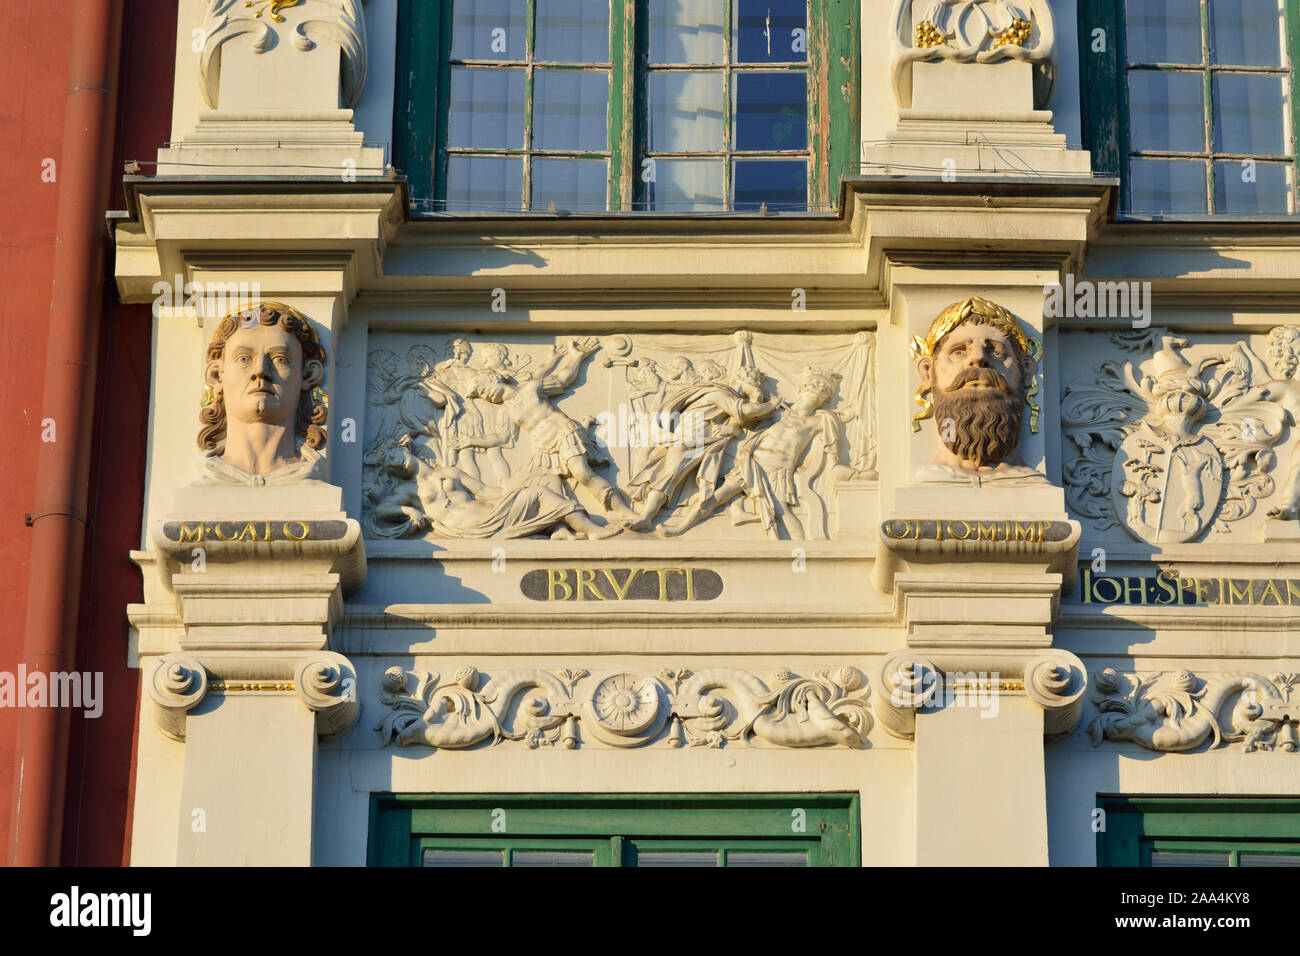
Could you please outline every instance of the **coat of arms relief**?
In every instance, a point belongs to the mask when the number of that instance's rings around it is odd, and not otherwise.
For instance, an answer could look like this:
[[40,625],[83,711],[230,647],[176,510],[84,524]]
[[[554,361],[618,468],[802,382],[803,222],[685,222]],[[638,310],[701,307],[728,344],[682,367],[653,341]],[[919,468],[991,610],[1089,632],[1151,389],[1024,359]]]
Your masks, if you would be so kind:
[[834,484],[875,477],[875,438],[870,422],[872,338],[868,335],[806,335],[740,332],[732,334],[660,334],[549,338],[521,336],[508,342],[464,336],[376,336],[368,357],[363,496],[367,534],[392,538],[603,538],[618,535],[677,536],[708,523],[725,537],[826,538]]
[[[1111,334],[1110,341],[1128,352],[1153,354],[1146,360],[1100,363],[1093,381],[1069,384],[1062,399],[1062,426],[1066,442],[1063,478],[1070,508],[1100,531],[1120,524],[1136,538],[1154,545],[1193,542],[1210,533],[1230,531],[1232,525],[1254,514],[1260,502],[1280,491],[1275,476],[1282,445],[1293,444],[1300,415],[1300,382],[1296,378],[1300,329],[1280,326],[1254,347],[1247,339],[1218,345],[1198,344],[1162,328]],[[1285,469],[1280,492],[1267,513],[1270,518],[1294,519],[1300,511],[1300,449],[1296,449]]]

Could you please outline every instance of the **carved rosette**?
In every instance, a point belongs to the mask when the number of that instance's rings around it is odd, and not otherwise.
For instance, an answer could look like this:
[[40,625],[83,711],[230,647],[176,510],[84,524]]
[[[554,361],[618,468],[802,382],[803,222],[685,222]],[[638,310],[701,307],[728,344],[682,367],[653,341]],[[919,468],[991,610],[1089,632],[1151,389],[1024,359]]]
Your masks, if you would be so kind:
[[359,99],[366,75],[366,32],[361,0],[298,0],[294,3],[234,0],[210,0],[202,29],[203,46],[199,58],[200,86],[207,106],[215,110],[218,105],[220,73],[223,47],[237,37],[252,35],[251,52],[258,55],[270,53],[281,41],[279,26],[286,19],[280,11],[289,7],[300,8],[292,13],[297,21],[288,31],[292,48],[305,52],[314,49],[320,40],[337,43],[341,51],[341,82],[342,106],[353,108]]
[[1025,61],[1034,65],[1034,107],[1042,110],[1050,99],[1056,72],[1055,30],[1049,0],[930,0],[924,6],[916,0],[896,0],[893,18],[894,28],[891,38],[892,83],[899,107],[912,107],[912,63],[949,60],[961,63],[993,63],[1009,60]]
[[208,674],[203,665],[195,659],[179,655],[166,655],[158,660],[148,684],[149,693],[155,704],[154,715],[155,724],[163,735],[173,740],[184,742],[186,717],[189,711],[203,699],[208,689]]
[[863,746],[872,725],[867,680],[855,667],[845,666],[807,679],[781,669],[766,682],[747,672],[722,667],[695,673],[685,669],[664,669],[652,676],[622,669],[590,676],[585,669],[555,671],[521,670],[497,675],[480,687],[482,678],[473,667],[462,668],[449,682],[427,672],[390,668],[382,678],[378,700],[390,710],[376,727],[386,743],[461,749],[508,740],[524,742],[531,747],[557,744],[570,749],[579,745],[579,727],[596,742],[615,748],[633,748],[663,742],[666,746],[719,748],[731,741],[770,747]]
[[317,733],[323,737],[339,736],[349,730],[359,715],[360,705],[356,687],[356,676],[350,663],[343,655],[331,652],[322,652],[300,663],[294,673],[293,685],[298,698],[316,714]]
[[1240,742],[1243,752],[1276,751],[1294,753],[1300,750],[1300,696],[1293,698],[1294,689],[1300,684],[1300,674],[1275,673],[1270,676],[1247,672],[1222,672],[1201,677],[1185,670],[1127,677],[1108,667],[1094,675],[1094,704],[1097,714],[1087,728],[1094,747],[1105,741],[1128,741],[1149,750],[1171,753],[1194,750],[1209,742],[1208,750]]

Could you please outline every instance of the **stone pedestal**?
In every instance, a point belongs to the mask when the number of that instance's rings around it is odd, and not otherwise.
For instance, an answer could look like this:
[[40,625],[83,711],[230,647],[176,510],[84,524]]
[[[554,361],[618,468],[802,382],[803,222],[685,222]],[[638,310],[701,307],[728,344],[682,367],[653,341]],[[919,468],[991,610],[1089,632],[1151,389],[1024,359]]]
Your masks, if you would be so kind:
[[[347,658],[329,650],[330,632],[341,617],[344,593],[360,587],[366,574],[360,526],[342,511],[340,489],[318,480],[277,486],[191,485],[176,493],[174,510],[152,528],[150,550],[132,555],[145,572],[147,605],[129,608],[130,619],[140,632],[140,652],[154,724],[165,737],[185,743],[176,817],[176,863],[188,865],[309,865],[312,860],[312,815],[317,739],[346,733],[360,713],[355,670]],[[157,806],[156,794],[144,801]]]
[[895,596],[896,613],[905,623],[908,647],[884,658],[877,676],[876,715],[888,733],[916,740],[916,862],[921,865],[1046,865],[1046,808],[1043,742],[1072,731],[1081,713],[1086,680],[1085,668],[1075,655],[1052,647],[1051,625],[1063,589],[1072,585],[1081,527],[1065,515],[1061,490],[1045,482],[1012,488],[906,487],[896,490],[894,509],[882,521],[874,583]]

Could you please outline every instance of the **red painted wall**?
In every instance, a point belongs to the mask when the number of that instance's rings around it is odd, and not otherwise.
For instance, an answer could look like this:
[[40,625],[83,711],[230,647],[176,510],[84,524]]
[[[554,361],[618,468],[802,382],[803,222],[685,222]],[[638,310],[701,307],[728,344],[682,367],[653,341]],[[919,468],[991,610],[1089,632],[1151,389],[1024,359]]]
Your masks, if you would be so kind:
[[[150,366],[150,307],[117,304],[110,254],[105,273],[87,535],[81,593],[67,597],[81,605],[77,668],[103,673],[104,710],[99,719],[72,713],[62,856],[64,864],[115,865],[128,862],[135,731],[139,706],[140,672],[128,668],[126,604],[141,601],[141,578],[126,555],[140,545]],[[31,509],[40,432],[46,316],[50,297],[52,249],[69,51],[69,33],[58,26],[76,14],[73,0],[55,0],[41,4],[16,4],[6,15],[6,31],[0,34],[0,84],[11,93],[0,99],[0,138],[6,145],[0,163],[5,189],[6,237],[0,244],[0,275],[5,291],[0,321],[0,447],[6,450],[0,481],[0,524],[6,532],[0,558],[0,670],[15,671],[22,652],[27,601],[29,540],[22,516]],[[114,180],[112,206],[124,207],[121,171],[124,159],[152,159],[169,136],[176,23],[175,2],[126,0],[115,143],[105,150],[105,173]],[[16,710],[0,707],[0,769],[12,777],[18,723]],[[0,786],[0,831],[7,847],[12,831],[11,789]],[[56,182],[42,182],[42,161],[54,158]]]

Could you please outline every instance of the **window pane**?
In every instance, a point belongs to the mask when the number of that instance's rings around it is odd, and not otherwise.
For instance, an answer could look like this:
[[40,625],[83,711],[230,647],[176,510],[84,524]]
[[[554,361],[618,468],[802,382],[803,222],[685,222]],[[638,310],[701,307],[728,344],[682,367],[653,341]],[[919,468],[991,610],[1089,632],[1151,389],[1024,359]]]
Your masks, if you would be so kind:
[[448,143],[454,147],[491,148],[523,148],[525,72],[521,69],[452,67],[451,72],[451,94]]
[[1278,76],[1234,74],[1216,74],[1212,79],[1212,97],[1214,124],[1214,151],[1228,153],[1281,155],[1285,152],[1284,135],[1285,94],[1283,77]]
[[722,150],[723,145],[723,76],[721,72],[652,72],[649,77],[650,123],[650,151],[661,152]]
[[526,0],[456,0],[453,4],[451,58],[457,59],[523,60],[525,56],[526,12]]
[[807,62],[806,21],[806,0],[736,0],[734,54],[733,61],[747,63],[788,62]]
[[718,856],[717,852],[679,851],[658,851],[646,852],[638,851],[636,855],[636,867],[718,867]]
[[1205,152],[1203,74],[1148,71],[1129,71],[1128,77],[1131,136],[1131,150],[1163,150],[1193,152]]
[[1165,160],[1133,159],[1130,163],[1130,211],[1142,213],[1207,213],[1207,194],[1206,167],[1203,162],[1192,160]]
[[1198,64],[1202,61],[1200,13],[1199,0],[1125,0],[1127,57],[1130,63],[1175,63]]
[[428,849],[424,851],[422,865],[426,867],[504,867],[504,856],[501,850],[440,850]]
[[483,212],[518,211],[522,208],[522,160],[517,158],[481,157],[454,155],[449,158],[445,209],[452,211],[479,211]]
[[723,3],[728,0],[649,0],[649,62],[656,63],[710,64],[722,62],[723,44]]
[[1212,852],[1192,852],[1164,851],[1152,850],[1150,866],[1155,867],[1225,867],[1229,865],[1229,855],[1225,852],[1218,853]]
[[541,60],[556,62],[609,62],[609,0],[537,0],[535,31],[536,57]]
[[1213,0],[1209,7],[1209,22],[1212,45],[1211,50],[1211,62],[1230,65],[1282,66],[1283,25],[1280,0]]
[[512,853],[512,867],[590,867],[594,866],[593,854],[589,852],[534,850],[517,850]]
[[606,129],[608,100],[610,84],[608,71],[537,69],[534,74],[534,129],[533,146],[538,149],[603,150],[607,147]]
[[552,201],[558,209],[601,210],[606,209],[607,181],[607,166],[604,160],[538,159],[533,161],[532,206],[534,210],[546,210]]
[[1239,866],[1246,867],[1300,867],[1300,855],[1268,854],[1255,854],[1242,852],[1239,856]]
[[808,867],[807,852],[732,851],[727,853],[726,860],[726,867]]
[[734,73],[735,99],[733,148],[740,150],[804,150],[807,144],[807,77],[803,72],[781,73]]
[[656,159],[655,164],[655,180],[648,185],[650,209],[661,211],[717,211],[723,209],[723,159],[696,160],[676,159]]
[[769,211],[805,211],[807,207],[807,166],[805,161],[735,160],[733,168],[734,210],[758,210],[763,203]]
[[1285,214],[1290,211],[1288,200],[1292,190],[1288,175],[1289,165],[1258,163],[1249,160],[1240,162],[1215,163],[1215,212],[1242,213],[1264,213]]

